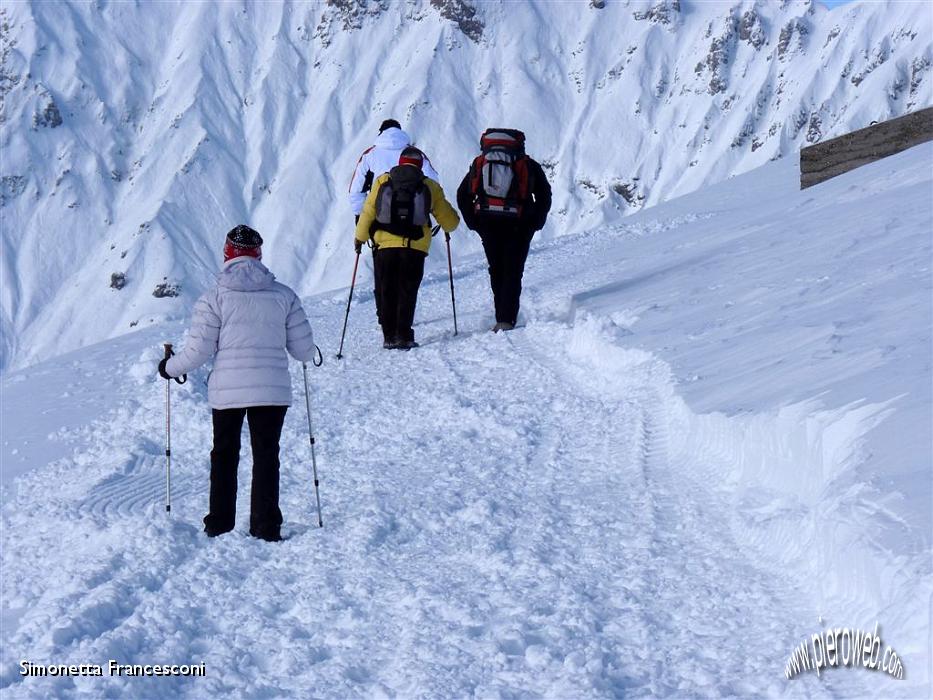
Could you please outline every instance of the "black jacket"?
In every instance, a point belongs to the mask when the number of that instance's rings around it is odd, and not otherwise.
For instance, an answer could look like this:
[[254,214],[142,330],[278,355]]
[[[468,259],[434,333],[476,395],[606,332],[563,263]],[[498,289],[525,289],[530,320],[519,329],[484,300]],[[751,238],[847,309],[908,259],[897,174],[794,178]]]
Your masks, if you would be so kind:
[[474,210],[474,198],[471,192],[470,182],[472,170],[472,164],[457,190],[457,204],[464,222],[471,230],[481,233],[489,233],[502,230],[519,230],[533,233],[541,229],[545,225],[552,201],[551,189],[541,165],[528,156],[529,184],[532,199],[525,208],[519,220],[477,216]]

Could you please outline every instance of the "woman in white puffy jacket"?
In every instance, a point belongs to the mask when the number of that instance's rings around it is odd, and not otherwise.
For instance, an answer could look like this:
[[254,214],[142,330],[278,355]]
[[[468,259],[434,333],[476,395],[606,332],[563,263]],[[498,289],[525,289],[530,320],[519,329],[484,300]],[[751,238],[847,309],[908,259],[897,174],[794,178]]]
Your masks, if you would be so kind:
[[239,225],[227,234],[224,250],[224,265],[213,288],[204,293],[195,305],[187,343],[180,353],[160,363],[159,374],[166,379],[183,376],[213,358],[213,369],[208,380],[208,400],[212,409],[213,439],[209,514],[204,518],[204,530],[211,538],[234,529],[240,437],[244,416],[248,422],[254,466],[251,493],[250,535],[269,541],[279,541],[282,516],[279,506],[279,441],[287,408],[291,403],[291,384],[286,351],[302,363],[311,359],[315,349],[312,330],[296,293],[276,280],[273,274],[260,262],[262,237],[248,226]]

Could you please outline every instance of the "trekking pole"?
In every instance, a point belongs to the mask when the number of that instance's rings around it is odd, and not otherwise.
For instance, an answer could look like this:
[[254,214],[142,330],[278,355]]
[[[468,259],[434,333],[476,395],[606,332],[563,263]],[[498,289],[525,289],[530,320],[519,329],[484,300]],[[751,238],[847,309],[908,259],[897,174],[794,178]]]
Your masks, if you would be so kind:
[[[166,503],[165,508],[166,512],[171,512],[171,416],[170,391],[171,381],[166,379],[165,400],[166,442],[165,452],[166,458]],[[173,355],[172,344],[166,343],[164,346],[164,356],[166,360]]]
[[452,265],[450,245],[450,235],[445,229],[445,236],[447,251],[450,287],[453,311],[454,333],[454,337],[458,334],[456,310],[454,287],[452,272]]
[[[166,445],[165,449],[166,461],[166,512],[171,512],[171,415],[170,392],[171,380],[166,380],[165,408],[166,424]],[[167,360],[174,355],[173,349],[173,345],[169,343],[163,344],[164,350],[164,358]],[[187,375],[173,378],[177,383],[184,384],[187,380]]]
[[344,323],[338,352],[336,356],[339,360],[343,357],[342,352],[352,298],[360,255],[360,251],[356,251],[356,258],[353,270]]
[[308,426],[312,460],[313,478],[317,507],[319,527],[323,527],[320,498],[319,493],[319,483],[316,466],[315,445],[315,440],[313,433],[310,406],[309,390],[307,374],[307,365],[303,361],[302,365],[304,381]]

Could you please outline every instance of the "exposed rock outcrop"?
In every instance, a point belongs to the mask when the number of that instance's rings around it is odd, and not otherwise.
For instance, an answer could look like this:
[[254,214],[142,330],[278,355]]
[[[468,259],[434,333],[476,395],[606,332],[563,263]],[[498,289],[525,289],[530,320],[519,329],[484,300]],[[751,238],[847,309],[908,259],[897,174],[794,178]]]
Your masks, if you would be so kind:
[[476,17],[476,9],[467,0],[430,0],[431,5],[437,9],[442,17],[455,23],[464,35],[478,44],[483,36],[484,25],[481,20]]
[[60,111],[57,105],[51,95],[47,95],[44,105],[44,108],[36,112],[33,116],[33,128],[55,128],[61,125],[63,121]]
[[671,27],[675,25],[680,16],[681,8],[680,0],[661,0],[645,11],[641,12],[637,11],[633,13],[634,18],[639,21],[647,21],[651,23]]
[[695,71],[698,75],[709,72],[709,81],[707,90],[710,95],[714,95],[725,92],[728,87],[728,73],[727,68],[734,53],[737,36],[737,23],[734,17],[730,15],[726,20],[719,36],[713,38],[706,58],[697,64]]
[[779,36],[777,51],[778,59],[783,61],[787,56],[804,47],[805,38],[809,33],[809,29],[806,23],[801,18],[794,18],[783,27]]
[[180,294],[180,285],[164,282],[157,285],[156,286],[153,292],[153,296],[157,298],[161,298],[178,297]]
[[739,39],[758,49],[766,43],[766,35],[760,15],[753,9],[744,12],[739,22],[738,31]]

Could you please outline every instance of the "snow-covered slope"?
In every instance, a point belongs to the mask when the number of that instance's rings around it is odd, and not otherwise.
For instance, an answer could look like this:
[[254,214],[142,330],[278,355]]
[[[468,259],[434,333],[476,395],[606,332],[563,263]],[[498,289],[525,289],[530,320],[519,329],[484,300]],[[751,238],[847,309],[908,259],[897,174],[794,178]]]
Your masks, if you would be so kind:
[[[246,457],[237,531],[212,542],[198,532],[206,504],[210,425],[203,369],[173,393],[174,504],[171,518],[163,512],[163,383],[153,375],[161,341],[182,342],[180,322],[164,323],[3,377],[2,642],[0,685],[5,697],[561,697],[930,697],[931,509],[931,396],[933,145],[923,145],[801,192],[795,163],[787,159],[589,232],[535,242],[528,264],[522,328],[491,335],[491,302],[483,257],[454,255],[460,336],[453,339],[446,270],[426,276],[415,331],[423,346],[408,354],[381,350],[370,291],[361,287],[352,309],[344,362],[334,361],[347,290],[310,297],[305,302],[328,361],[310,374],[326,528],[316,529],[304,408],[300,402],[289,412],[283,436],[283,509],[291,539],[274,546],[246,536]],[[784,680],[783,666],[793,647],[828,626],[872,630],[877,620],[884,640],[904,659],[905,680],[851,667]],[[207,678],[22,678],[18,662],[104,663],[112,658],[124,663],[206,663]]]
[[933,22],[925,2],[858,2],[830,11],[818,3],[790,1],[595,0],[588,2],[507,2],[347,0],[304,3],[162,2],[141,4],[98,2],[16,2],[0,7],[0,101],[0,188],[2,345],[0,367],[20,366],[161,320],[180,317],[208,281],[217,263],[223,231],[248,221],[266,235],[267,260],[302,294],[347,284],[352,254],[344,190],[357,157],[386,116],[398,117],[435,161],[448,192],[458,184],[484,126],[505,124],[527,130],[531,152],[548,167],[556,191],[553,215],[544,236],[575,232],[796,152],[799,145],[930,105]]

